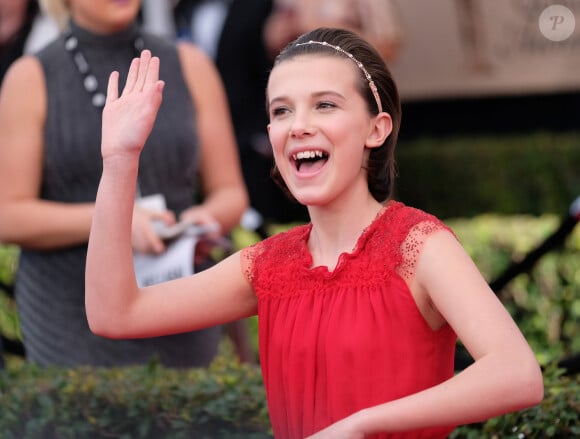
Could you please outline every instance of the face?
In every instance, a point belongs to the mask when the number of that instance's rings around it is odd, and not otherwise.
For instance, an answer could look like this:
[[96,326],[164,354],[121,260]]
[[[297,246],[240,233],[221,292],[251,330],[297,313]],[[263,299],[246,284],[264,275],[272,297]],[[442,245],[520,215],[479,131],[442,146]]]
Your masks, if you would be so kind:
[[71,14],[73,18],[79,25],[95,32],[104,34],[119,31],[125,28],[135,20],[139,11],[141,4],[141,0],[69,0]]
[[289,190],[300,203],[310,206],[320,206],[342,201],[350,195],[359,196],[368,192],[367,179],[364,167],[370,148],[381,145],[373,142],[375,119],[368,112],[366,102],[357,90],[358,67],[350,60],[332,56],[303,55],[281,62],[272,70],[267,89],[270,121],[268,130],[276,165]]

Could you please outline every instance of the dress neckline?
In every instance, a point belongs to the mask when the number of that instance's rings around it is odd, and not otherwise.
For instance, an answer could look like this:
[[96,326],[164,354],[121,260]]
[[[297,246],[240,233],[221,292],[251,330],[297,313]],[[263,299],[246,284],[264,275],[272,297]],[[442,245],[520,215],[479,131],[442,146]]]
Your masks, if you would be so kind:
[[325,265],[312,266],[313,262],[312,255],[308,247],[308,241],[313,227],[313,223],[309,223],[303,236],[302,245],[303,259],[308,270],[314,273],[318,273],[324,276],[331,277],[335,276],[342,268],[348,260],[358,255],[364,248],[369,236],[377,226],[381,218],[384,218],[385,214],[392,211],[394,206],[401,204],[393,199],[389,199],[379,211],[369,225],[365,227],[357,239],[354,248],[350,251],[343,252],[338,256],[337,263],[332,271]]

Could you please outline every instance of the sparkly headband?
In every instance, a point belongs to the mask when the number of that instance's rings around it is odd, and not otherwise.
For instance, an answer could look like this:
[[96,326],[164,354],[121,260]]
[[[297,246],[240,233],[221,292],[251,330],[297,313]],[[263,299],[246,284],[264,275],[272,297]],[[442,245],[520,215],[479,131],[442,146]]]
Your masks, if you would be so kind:
[[382,106],[378,90],[371,76],[365,68],[363,64],[359,61],[350,53],[346,51],[339,46],[330,44],[324,41],[319,41],[312,40],[302,43],[298,43],[294,46],[300,46],[307,45],[316,44],[324,46],[329,47],[337,51],[342,53],[354,61],[359,68],[364,74],[369,84],[371,90],[375,99],[378,109],[379,113],[382,112]]

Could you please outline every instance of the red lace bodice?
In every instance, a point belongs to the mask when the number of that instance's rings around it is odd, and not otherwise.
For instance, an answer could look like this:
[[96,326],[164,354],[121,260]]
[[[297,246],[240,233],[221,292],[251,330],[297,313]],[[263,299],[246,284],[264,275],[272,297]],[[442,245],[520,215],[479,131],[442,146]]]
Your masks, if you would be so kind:
[[[392,200],[361,235],[352,253],[342,253],[333,272],[324,267],[311,268],[312,259],[307,246],[311,225],[299,226],[265,240],[242,252],[244,270],[258,297],[259,330],[261,363],[271,420],[276,439],[296,439],[305,437],[361,409],[405,396],[440,383],[452,376],[456,336],[448,325],[434,332],[421,315],[408,288],[425,240],[434,232],[449,229],[435,217]],[[431,429],[407,433],[374,435],[375,438],[445,438],[451,428]]]

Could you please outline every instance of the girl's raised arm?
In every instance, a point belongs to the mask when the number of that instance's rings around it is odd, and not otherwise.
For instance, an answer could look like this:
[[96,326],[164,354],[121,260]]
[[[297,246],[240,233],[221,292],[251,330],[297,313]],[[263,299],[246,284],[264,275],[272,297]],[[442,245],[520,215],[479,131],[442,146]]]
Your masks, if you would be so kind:
[[159,80],[159,59],[146,50],[132,62],[125,86],[120,96],[118,90],[118,72],[113,72],[110,76],[107,99],[103,114],[102,141],[103,171],[97,195],[87,254],[85,301],[88,321],[92,331],[100,335],[113,338],[148,337],[193,330],[248,316],[256,312],[256,299],[242,272],[239,253],[234,254],[219,264],[194,276],[139,289],[135,279],[131,241],[131,226],[140,153],[151,131],[162,100],[163,82]]

